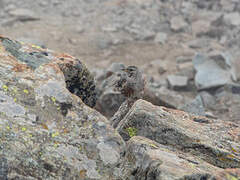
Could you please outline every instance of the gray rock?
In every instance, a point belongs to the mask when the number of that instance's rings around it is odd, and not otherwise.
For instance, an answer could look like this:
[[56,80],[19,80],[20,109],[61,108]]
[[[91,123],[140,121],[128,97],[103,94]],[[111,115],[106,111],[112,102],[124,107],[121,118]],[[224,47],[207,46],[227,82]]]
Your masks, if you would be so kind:
[[160,73],[160,75],[164,74],[167,70],[168,66],[167,61],[165,61],[161,59],[158,59],[154,60],[148,63],[144,64],[142,68],[143,68],[144,72],[147,74],[152,74],[155,80],[156,78],[157,80],[161,79],[161,76],[159,76]]
[[205,91],[201,91],[199,94],[202,100],[202,102],[204,106],[206,109],[213,108],[216,103],[216,98],[212,95],[209,93]]
[[83,26],[84,25],[78,25],[76,28],[76,32],[80,34],[84,32],[85,30]]
[[209,59],[207,56],[200,54],[196,54],[196,55],[193,59],[193,64],[196,71],[195,80],[195,84],[198,89],[205,89],[212,88],[224,85],[228,83],[231,83],[231,76],[230,72],[224,69],[213,60]]
[[[199,164],[206,163],[219,168],[228,168],[226,167],[236,168],[240,168],[240,157],[235,154],[229,147],[229,142],[239,144],[238,140],[227,133],[235,131],[239,136],[239,128],[236,123],[233,129],[232,123],[216,120],[211,120],[204,117],[191,115],[185,112],[152,105],[152,104],[143,100],[137,100],[128,113],[118,126],[117,129],[120,134],[125,140],[129,140],[134,136],[142,136],[148,138],[173,150],[176,154],[183,153],[187,153],[194,156],[194,158],[201,159],[201,163],[197,161],[190,161]],[[152,147],[155,149],[162,149],[158,145],[153,143]],[[139,148],[133,148],[134,152],[138,152]],[[173,168],[174,173],[179,168]],[[133,158],[135,163],[138,158]],[[226,158],[228,159],[228,163],[226,163]],[[219,158],[219,154],[223,158]],[[160,158],[164,162],[164,158]],[[215,174],[214,170],[211,174]],[[168,158],[168,155],[164,156]],[[143,161],[144,163],[148,161]]]
[[[67,56],[48,50],[42,49],[38,47],[19,43],[10,39],[0,36],[0,49],[6,49],[0,52],[0,68],[0,78],[1,85],[0,92],[0,134],[1,138],[0,149],[0,179],[44,179],[48,180],[57,179],[120,179],[121,172],[119,175],[112,173],[119,170],[118,165],[122,160],[123,150],[125,144],[120,136],[114,130],[110,125],[107,119],[98,112],[90,108],[85,104],[93,105],[94,99],[90,91],[95,92],[94,88],[88,88],[95,84],[90,73],[84,64],[77,59],[71,56]],[[41,53],[49,60],[33,68],[30,61],[41,61]],[[33,52],[37,52],[38,56],[23,56]],[[77,94],[71,93],[71,89],[79,88]],[[20,57],[28,57],[28,64]],[[8,64],[11,60],[11,66]],[[83,95],[78,97],[79,94]]]
[[238,50],[232,50],[232,51],[224,53],[223,54],[224,59],[226,62],[230,70],[231,76],[233,80],[233,81],[238,82],[240,79],[240,64],[239,55],[240,55]]
[[186,56],[179,56],[176,58],[176,62],[180,64],[180,63],[184,63],[192,61],[192,57]]
[[16,41],[19,41],[25,43],[31,44],[42,47],[43,48],[45,48],[46,47],[44,42],[38,39],[31,37],[20,37],[16,39],[18,40]]
[[10,15],[17,18],[20,21],[28,21],[39,20],[40,18],[39,16],[35,14],[36,13],[28,9],[22,9],[18,8],[16,9],[12,9],[14,10],[9,11],[9,15]]
[[157,33],[154,40],[156,43],[165,44],[165,43],[167,40],[167,34],[165,33],[160,32],[158,33]]
[[[12,3],[8,4],[8,5],[4,7],[4,6],[0,6],[5,8],[3,9],[8,12],[9,11],[14,10],[12,9],[16,9],[16,4]],[[1,5],[2,5],[2,3],[0,4]]]
[[43,0],[39,2],[39,5],[43,7],[46,7],[48,5],[48,1]]
[[[124,179],[131,179],[129,178],[142,180],[165,179],[207,179],[211,177],[212,172],[219,170],[221,168],[216,168],[207,163],[203,162],[200,163],[199,159],[190,155],[178,155],[172,150],[169,147],[162,145],[150,140],[150,139],[139,136],[135,136],[130,139],[127,144],[127,152],[126,157],[132,157],[125,160],[126,165],[122,167],[125,171],[133,173],[128,175],[128,173],[124,174]],[[198,174],[196,174],[196,169],[198,169]],[[125,168],[129,166],[129,169]],[[194,168],[191,167],[194,166]]]
[[240,24],[240,14],[237,12],[231,12],[233,13],[229,13],[224,15],[224,19],[225,23],[233,26],[239,26]]
[[102,31],[109,32],[116,32],[117,31],[117,27],[109,25],[108,26],[104,26],[102,27]]
[[236,82],[240,79],[240,75],[239,70],[240,70],[240,66],[238,61],[239,61],[238,57],[239,57],[238,53],[232,52],[234,53],[226,52],[222,52],[214,51],[209,54],[209,56],[210,58],[215,60],[216,63],[224,69],[229,71],[231,75],[232,80]]
[[107,73],[115,73],[120,71],[125,68],[125,65],[121,63],[112,63],[110,67],[107,69]]
[[183,31],[188,25],[184,19],[180,16],[176,16],[172,18],[170,22],[171,28],[172,30],[176,32]]
[[234,1],[229,1],[221,0],[220,3],[222,7],[225,11],[232,12],[233,11],[235,7],[235,3],[232,2]]
[[186,104],[181,107],[180,108],[180,109],[189,113],[192,114],[200,116],[205,116],[205,110],[203,101],[200,95],[197,95],[197,97],[189,103]]
[[192,63],[193,62],[186,62],[184,63],[178,64],[177,67],[178,71],[177,75],[188,77],[189,82],[194,79],[195,73]]
[[208,32],[209,32],[211,25],[210,21],[203,20],[199,20],[197,21],[192,23],[192,31],[194,35],[199,36],[207,33]]
[[152,87],[149,85],[150,86],[145,86],[144,97],[143,99],[148,101],[154,104],[154,105],[163,106],[171,108],[177,109],[187,102],[188,102],[188,99],[185,97],[174,91],[170,90],[163,86],[159,88],[156,88]]
[[100,36],[95,39],[97,46],[101,49],[105,49],[109,48],[112,44],[112,42],[110,38],[106,36]]
[[167,78],[170,88],[177,90],[177,89],[186,88],[188,84],[188,77],[184,76],[174,75],[169,75]]
[[216,102],[214,106],[213,107],[214,113],[219,117],[217,118],[222,119],[228,121],[239,123],[239,121],[240,113],[238,109],[240,108],[240,85],[238,84],[232,84],[230,85],[225,85],[224,87],[218,88],[214,95],[216,98]]
[[192,40],[187,43],[189,47],[195,49],[199,48],[203,48],[208,47],[209,43],[209,41],[207,39],[203,38],[201,39],[196,39]]

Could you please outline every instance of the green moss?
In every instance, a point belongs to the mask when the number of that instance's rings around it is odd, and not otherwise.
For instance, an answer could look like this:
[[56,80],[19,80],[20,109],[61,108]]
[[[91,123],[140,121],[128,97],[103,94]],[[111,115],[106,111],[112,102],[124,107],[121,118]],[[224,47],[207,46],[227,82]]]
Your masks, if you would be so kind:
[[129,136],[132,137],[137,135],[137,129],[134,127],[129,127],[125,129],[127,130],[125,131],[127,131]]

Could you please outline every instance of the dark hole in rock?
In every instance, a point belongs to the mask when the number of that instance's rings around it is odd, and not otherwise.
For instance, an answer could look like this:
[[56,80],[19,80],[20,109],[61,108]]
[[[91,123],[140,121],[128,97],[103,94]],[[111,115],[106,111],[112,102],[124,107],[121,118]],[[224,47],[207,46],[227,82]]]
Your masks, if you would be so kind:
[[233,86],[232,89],[232,93],[235,94],[240,94],[240,85],[239,87],[237,86]]
[[51,172],[53,171],[53,166],[52,165],[48,163],[44,163],[43,165],[45,169]]
[[41,52],[44,56],[48,56],[48,53],[46,52]]
[[138,170],[137,167],[131,174],[134,176],[137,174]]
[[209,123],[209,121],[207,119],[198,117],[196,117],[192,120],[199,123]]
[[208,174],[192,174],[194,175],[186,176],[183,178],[186,180],[196,180],[194,179],[203,180],[207,180],[211,178],[212,177]]
[[85,104],[91,107],[94,107],[96,103],[96,94],[94,78],[93,77],[85,65],[80,62],[80,60],[75,59],[77,60],[73,63],[68,63],[59,64],[59,66],[65,77],[65,80],[67,88],[70,92],[80,97]]
[[61,112],[63,116],[66,116],[68,112],[68,109],[71,109],[72,105],[73,104],[61,103]]

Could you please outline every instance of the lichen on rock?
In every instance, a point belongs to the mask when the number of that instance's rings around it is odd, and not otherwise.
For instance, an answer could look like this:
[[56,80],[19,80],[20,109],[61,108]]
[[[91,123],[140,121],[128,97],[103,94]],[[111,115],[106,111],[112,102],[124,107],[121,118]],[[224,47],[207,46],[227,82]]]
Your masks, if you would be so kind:
[[[85,65],[77,59],[65,54],[61,54],[32,45],[23,44],[5,37],[0,36],[0,138],[0,179],[42,179],[46,180],[61,179],[119,179],[119,175],[114,174],[119,168],[117,167],[121,160],[123,153],[125,144],[121,138],[109,124],[106,118],[88,106],[94,106],[96,100],[94,80]],[[110,151],[114,152],[111,155],[116,159],[109,159],[105,153]],[[78,92],[73,92],[74,89],[78,89]]]

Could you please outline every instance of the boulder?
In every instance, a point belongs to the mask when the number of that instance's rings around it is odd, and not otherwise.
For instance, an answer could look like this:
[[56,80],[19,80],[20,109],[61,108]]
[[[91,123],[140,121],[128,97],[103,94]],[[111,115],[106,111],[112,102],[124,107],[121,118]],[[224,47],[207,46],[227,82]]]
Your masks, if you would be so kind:
[[228,67],[227,63],[226,63],[220,59],[217,60],[211,59],[205,55],[203,54],[195,54],[197,55],[193,58],[193,62],[194,68],[196,71],[195,80],[195,84],[196,86],[199,90],[204,89],[214,88],[228,84],[232,82],[231,78],[231,74],[229,70],[228,72]]
[[233,13],[229,13],[224,15],[224,19],[225,23],[233,26],[239,26],[240,24],[240,14],[237,12],[231,12]]
[[15,8],[17,9],[14,9],[9,11],[9,15],[14,17],[15,18],[17,19],[15,20],[22,21],[29,21],[40,20],[40,17],[37,15],[36,15],[34,11],[32,11],[29,9]]
[[122,119],[117,128],[118,131],[125,141],[134,136],[142,136],[173,149],[175,153],[186,153],[193,156],[198,159],[218,168],[240,168],[240,152],[238,148],[240,144],[239,143],[240,130],[238,125],[231,122],[226,122],[219,120],[214,120],[199,116],[190,115],[187,113],[182,111],[165,108],[166,107],[155,106],[150,103],[143,100],[137,100],[126,116]]
[[184,30],[188,25],[186,21],[185,21],[183,17],[179,16],[176,16],[172,18],[170,22],[171,28],[174,32],[179,32]]
[[188,82],[188,77],[186,76],[173,75],[169,75],[167,78],[167,80],[171,89],[175,89],[175,90],[187,88]]
[[160,106],[165,106],[171,108],[177,109],[181,107],[184,104],[190,101],[189,98],[183,96],[176,92],[177,91],[170,90],[163,86],[159,88],[155,88],[150,86],[146,86],[144,91],[144,95],[143,99],[150,102],[155,105]]
[[162,32],[160,32],[156,34],[154,41],[157,43],[161,44],[165,44],[165,41],[166,43],[168,36],[167,38],[167,34]]
[[205,111],[203,97],[201,95],[197,95],[193,100],[185,104],[178,109],[180,109],[191,114],[203,116],[205,116]]
[[59,179],[118,179],[120,175],[118,166],[121,161],[121,157],[123,153],[124,143],[122,139],[109,124],[106,118],[88,106],[94,106],[96,100],[95,85],[92,76],[83,62],[67,54],[61,54],[47,49],[43,49],[35,45],[28,45],[0,36],[0,135],[1,139],[0,144],[0,166],[1,172],[0,179],[44,179],[48,180]]
[[[131,174],[124,173],[125,179],[130,179],[130,177],[141,180],[166,179],[208,179],[215,176],[212,176],[213,172],[222,170],[221,168],[215,167],[211,164],[207,163],[200,159],[186,153],[177,152],[170,148],[166,146],[157,143],[151,140],[144,137],[138,136],[134,136],[128,141],[127,146],[127,151],[125,163],[130,166],[124,166],[126,172],[131,172]],[[129,169],[125,167],[130,167]]]

